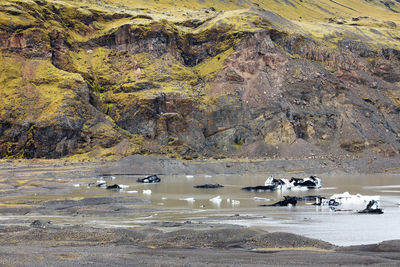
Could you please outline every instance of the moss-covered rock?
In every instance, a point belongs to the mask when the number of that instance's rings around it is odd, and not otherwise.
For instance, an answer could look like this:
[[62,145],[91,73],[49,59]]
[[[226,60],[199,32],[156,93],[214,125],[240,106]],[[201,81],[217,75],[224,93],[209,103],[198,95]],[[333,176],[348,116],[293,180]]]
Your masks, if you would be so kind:
[[387,4],[377,1],[280,1],[162,1],[127,0],[89,1],[5,0],[0,5],[0,157],[59,157],[73,155],[75,159],[120,157],[134,153],[156,153],[178,158],[253,156],[279,156],[280,148],[306,143],[333,154],[350,153],[357,155],[370,152],[389,157],[400,152],[399,96],[400,58],[399,3],[392,1]]

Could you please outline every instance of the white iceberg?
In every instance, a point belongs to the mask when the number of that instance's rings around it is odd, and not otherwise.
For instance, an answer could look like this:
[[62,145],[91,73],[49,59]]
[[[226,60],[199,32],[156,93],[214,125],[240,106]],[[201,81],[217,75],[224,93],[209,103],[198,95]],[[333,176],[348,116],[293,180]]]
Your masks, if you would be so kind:
[[138,193],[138,191],[134,190],[130,191],[123,191],[126,193],[135,194],[133,193]]
[[295,178],[293,177],[289,180],[284,178],[280,179],[275,179],[274,177],[270,176],[265,182],[265,186],[269,186],[274,187],[274,190],[285,190],[289,189],[294,190],[301,190],[316,189],[321,188],[322,183],[321,179],[315,176],[311,176],[306,178]]
[[232,200],[231,202],[233,207],[234,206],[240,205],[240,201],[238,200]]
[[218,206],[220,206],[221,202],[222,202],[222,198],[220,196],[216,196],[216,197],[209,199],[209,201]]
[[141,192],[145,195],[151,195],[152,194],[152,190],[148,189],[149,190],[144,190]]
[[178,200],[181,200],[186,201],[190,203],[194,203],[195,201],[196,200],[192,197],[188,197],[190,198],[182,198]]
[[[336,194],[332,195],[329,199],[321,199],[321,206],[327,206],[336,211],[355,211],[360,212],[367,211],[377,211],[382,209],[379,209],[380,197],[379,195],[371,196],[362,195],[360,194],[352,195],[348,192],[345,192],[341,194]],[[375,212],[368,212],[373,214]]]

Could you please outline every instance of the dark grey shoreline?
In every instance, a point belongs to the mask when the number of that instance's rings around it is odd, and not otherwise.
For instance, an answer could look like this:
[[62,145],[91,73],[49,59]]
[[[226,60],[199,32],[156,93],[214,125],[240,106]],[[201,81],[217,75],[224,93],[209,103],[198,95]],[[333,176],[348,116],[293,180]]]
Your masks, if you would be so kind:
[[0,168],[11,172],[30,171],[39,171],[59,169],[69,169],[74,170],[74,166],[93,175],[109,174],[124,175],[134,175],[157,174],[163,175],[200,174],[244,174],[248,173],[255,174],[259,173],[272,174],[292,173],[315,174],[379,174],[385,173],[394,174],[400,174],[400,154],[389,158],[379,157],[371,157],[349,158],[345,157],[339,158],[325,158],[327,157],[300,159],[239,159],[181,160],[173,159],[161,156],[152,156],[132,155],[116,161],[78,162],[63,160],[58,161],[54,160],[49,161],[33,160],[6,160],[0,161]]
[[147,157],[139,155],[132,155],[112,163],[107,163],[97,168],[96,171],[106,174],[145,174],[150,173],[171,175],[178,174],[230,174],[261,173],[275,174],[292,172],[293,173],[326,174],[343,173],[354,174],[393,173],[400,173],[400,156],[389,158],[368,157],[357,159],[342,158],[342,159],[315,158],[303,159],[282,159],[256,160],[246,159],[234,160],[230,159],[214,160],[200,160],[184,161],[162,157]]
[[183,229],[166,232],[147,227],[136,229],[101,229],[79,226],[66,227],[62,228],[49,226],[43,229],[39,226],[31,227],[0,227],[0,265],[9,266],[78,266],[82,265],[99,266],[247,266],[297,266],[301,265],[326,266],[352,266],[357,265],[388,266],[400,266],[400,240],[386,241],[378,244],[346,247],[336,247],[326,242],[286,233],[270,233],[250,228],[227,227],[202,229]]
[[[339,265],[352,266],[357,265],[400,266],[400,240],[387,241],[377,244],[346,247],[338,247],[323,241],[287,233],[271,233],[254,228],[247,228],[224,224],[219,225],[203,224],[169,223],[143,225],[137,228],[97,228],[81,225],[61,226],[46,223],[29,225],[34,219],[26,218],[24,223],[18,222],[14,227],[12,219],[8,224],[0,224],[0,265],[25,266],[71,266],[84,265],[107,266],[212,266],[321,265],[328,266]],[[66,162],[4,161],[0,162],[0,175],[12,181],[24,176],[44,178],[57,176],[63,178],[95,176],[103,174],[162,174],[166,175],[189,174],[285,174],[291,173],[295,175],[312,174],[332,175],[337,174],[381,173],[394,174],[400,173],[400,157],[367,159],[338,159],[334,161],[328,159],[282,160],[235,160],[186,161],[157,157],[147,157],[134,155],[115,162]],[[70,212],[90,209],[99,212],[96,201],[88,203],[84,199],[73,204]],[[52,214],[52,210],[63,209],[63,205],[71,205],[68,201],[55,203],[51,201],[41,205],[43,214]],[[1,214],[5,215],[9,214],[29,212],[26,208],[0,208]],[[103,199],[102,208],[117,205],[110,199]],[[85,206],[78,206],[84,202]]]

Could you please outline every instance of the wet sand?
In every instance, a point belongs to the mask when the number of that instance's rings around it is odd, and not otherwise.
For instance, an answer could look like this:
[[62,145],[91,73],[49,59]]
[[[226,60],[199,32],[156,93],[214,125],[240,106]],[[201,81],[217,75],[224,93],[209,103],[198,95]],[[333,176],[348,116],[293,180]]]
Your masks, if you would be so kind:
[[[96,218],[118,216],[131,216],[154,213],[154,210],[145,210],[141,207],[146,200],[138,197],[130,196],[118,197],[112,192],[108,195],[95,195],[85,198],[75,196],[71,184],[76,178],[116,172],[146,174],[166,172],[173,173],[242,173],[246,172],[267,173],[289,173],[293,171],[302,174],[330,173],[334,172],[353,173],[356,163],[351,163],[351,168],[321,163],[313,165],[309,162],[299,161],[289,163],[284,161],[252,162],[182,162],[171,160],[135,156],[115,163],[0,162],[0,219],[0,265],[23,266],[70,266],[85,265],[108,266],[202,266],[206,264],[212,266],[319,265],[371,265],[400,266],[400,241],[387,241],[374,245],[346,247],[338,247],[322,241],[288,233],[274,233],[254,228],[249,228],[225,224],[201,223],[203,224],[165,222],[151,223],[135,227],[113,228],[88,226],[82,223],[87,216]],[[399,172],[399,161],[378,162],[380,172]],[[57,223],[56,216],[60,214],[71,217],[71,223]],[[359,167],[358,172],[369,172],[369,168]],[[54,218],[49,223],[45,216]],[[368,161],[359,165],[368,166]]]

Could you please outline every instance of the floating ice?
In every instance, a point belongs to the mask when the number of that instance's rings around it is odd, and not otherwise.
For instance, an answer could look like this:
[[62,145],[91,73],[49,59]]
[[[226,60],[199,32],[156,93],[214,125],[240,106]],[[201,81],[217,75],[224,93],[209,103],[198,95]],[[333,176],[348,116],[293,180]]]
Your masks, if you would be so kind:
[[152,190],[148,189],[149,190],[144,190],[141,192],[145,195],[151,195],[152,194]]
[[291,187],[290,189],[293,191],[306,191],[309,189],[306,187]]
[[119,186],[121,185],[115,184],[114,185],[110,185],[106,186],[106,189],[111,190],[119,190],[123,189]]
[[79,182],[78,184],[73,184],[73,187],[80,187],[80,186]]
[[276,179],[271,176],[265,181],[265,186],[274,186],[275,188],[275,190],[284,190],[289,189],[291,188],[291,184],[290,184],[289,180],[282,178],[284,179]]
[[218,206],[220,206],[221,202],[222,202],[222,198],[220,196],[216,196],[216,197],[209,199],[209,201]]
[[163,200],[164,200],[168,199],[165,197],[160,198]]
[[265,181],[265,186],[272,187],[274,187],[274,190],[284,190],[288,189],[297,190],[304,190],[321,188],[321,179],[315,176],[311,176],[306,178],[296,178],[292,177],[290,180],[286,179],[276,179],[271,176]]
[[193,179],[195,177],[192,175],[186,175],[186,178],[189,179]]
[[206,175],[203,177],[208,178],[212,178],[212,176],[210,175]]
[[138,178],[136,181],[140,183],[157,183],[161,182],[161,179],[156,175],[152,175],[148,176],[144,178]]
[[103,176],[99,179],[104,180],[114,180],[117,178],[115,176],[107,175]]
[[311,176],[307,178],[296,178],[292,177],[290,180],[286,179],[276,179],[271,176],[265,181],[264,186],[255,186],[245,187],[241,189],[244,190],[258,192],[272,191],[281,190],[285,190],[289,189],[294,190],[300,190],[317,189],[321,187],[321,179],[315,176]]
[[273,204],[268,204],[258,205],[263,207],[268,206],[279,206],[284,207],[282,206],[287,206],[291,207],[292,206],[296,206],[297,202],[297,197],[285,196],[284,195],[284,200],[279,201]]
[[194,201],[196,200],[192,197],[188,197],[190,198],[182,198],[178,200],[181,200],[186,201],[190,203],[196,202]]
[[139,192],[135,190],[131,190],[133,191],[124,191],[124,192],[132,194],[137,193]]
[[233,207],[234,206],[240,205],[240,201],[238,200],[232,200],[231,202]]
[[97,186],[97,187],[102,188],[107,188],[107,185],[104,181],[103,183],[99,183]]
[[330,199],[322,199],[321,206],[329,206],[333,210],[340,211],[362,211],[366,209],[370,205],[369,209],[375,209],[375,210],[379,209],[380,195],[372,196],[364,196],[360,194],[352,195],[347,192],[342,193],[344,194],[335,194],[330,197]]
[[119,185],[122,189],[127,188],[129,188],[129,185]]
[[258,197],[253,197],[253,200],[258,201],[270,201],[270,199]]

